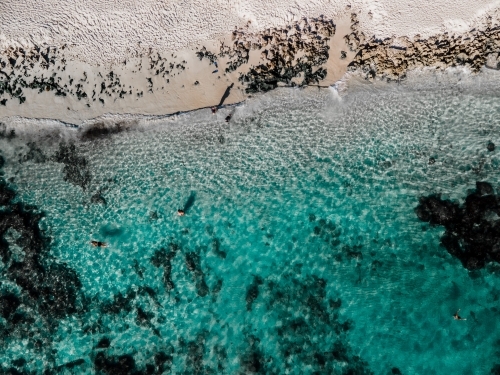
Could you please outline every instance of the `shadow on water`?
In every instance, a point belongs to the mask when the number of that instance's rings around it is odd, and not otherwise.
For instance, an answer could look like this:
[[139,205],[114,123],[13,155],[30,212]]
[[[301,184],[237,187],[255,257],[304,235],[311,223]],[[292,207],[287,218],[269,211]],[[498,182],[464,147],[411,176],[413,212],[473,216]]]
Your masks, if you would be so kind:
[[99,232],[102,236],[107,237],[116,237],[122,235],[124,231],[124,229],[115,224],[106,224],[100,228]]
[[189,209],[193,206],[196,199],[196,192],[191,192],[191,193],[186,202],[184,206],[183,211],[187,213]]

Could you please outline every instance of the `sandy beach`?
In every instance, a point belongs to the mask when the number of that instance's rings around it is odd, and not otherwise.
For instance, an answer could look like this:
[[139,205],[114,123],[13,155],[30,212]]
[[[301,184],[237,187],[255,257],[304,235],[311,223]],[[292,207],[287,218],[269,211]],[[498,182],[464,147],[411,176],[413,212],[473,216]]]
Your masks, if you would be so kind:
[[[71,7],[61,1],[19,3],[7,0],[0,5],[0,119],[16,117],[56,119],[77,125],[106,114],[129,114],[162,115],[241,102],[250,96],[282,86],[329,86],[348,79],[346,73],[362,74],[368,79],[378,78],[401,79],[408,70],[430,66],[441,69],[462,64],[476,72],[484,66],[498,68],[498,1],[464,1],[454,5],[446,1],[416,3],[408,1],[308,1],[292,3],[280,0],[271,2],[255,1],[228,3],[220,1],[180,3],[176,1],[146,2],[73,2]],[[436,40],[455,40],[442,52],[443,44]]]

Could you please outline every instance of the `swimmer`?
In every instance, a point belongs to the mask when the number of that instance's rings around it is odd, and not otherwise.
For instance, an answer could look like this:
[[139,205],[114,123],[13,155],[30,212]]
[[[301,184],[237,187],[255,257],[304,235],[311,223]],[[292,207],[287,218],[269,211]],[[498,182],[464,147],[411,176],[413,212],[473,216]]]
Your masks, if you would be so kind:
[[185,214],[184,210],[178,209],[177,212],[179,216],[184,216]]
[[107,243],[105,242],[103,242],[92,240],[91,243],[94,247],[106,247],[107,245]]
[[215,107],[211,107],[212,114],[214,114],[215,115],[217,111],[217,107],[213,106]]
[[228,122],[231,120],[232,116],[231,114],[229,115],[225,118],[225,121]]
[[453,316],[454,319],[457,320],[466,320],[465,318],[461,318],[458,314],[460,310],[460,308]]

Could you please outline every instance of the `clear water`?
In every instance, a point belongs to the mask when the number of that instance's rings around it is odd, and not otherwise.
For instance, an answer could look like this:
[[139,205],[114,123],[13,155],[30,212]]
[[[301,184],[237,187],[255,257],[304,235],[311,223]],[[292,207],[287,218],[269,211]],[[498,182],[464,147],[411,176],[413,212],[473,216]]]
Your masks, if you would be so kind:
[[[472,274],[438,244],[443,229],[419,221],[414,212],[420,196],[436,193],[461,202],[477,181],[487,181],[500,188],[499,153],[486,150],[489,140],[500,145],[500,79],[494,75],[470,77],[451,74],[438,77],[433,75],[400,84],[354,84],[341,100],[331,89],[281,90],[248,101],[245,105],[223,109],[214,117],[206,109],[169,118],[138,120],[137,130],[123,132],[93,141],[79,141],[73,130],[61,130],[43,137],[35,134],[43,126],[34,121],[21,137],[1,142],[5,176],[18,193],[17,200],[36,206],[46,214],[39,224],[51,238],[50,255],[77,271],[88,310],[60,319],[52,330],[30,328],[34,335],[50,335],[47,346],[35,348],[26,334],[6,336],[0,344],[0,365],[7,370],[15,359],[24,358],[23,370],[39,373],[83,358],[74,368],[59,367],[59,373],[95,373],[94,359],[100,351],[109,357],[130,354],[141,372],[160,350],[172,355],[171,373],[280,373],[301,374],[322,373],[389,374],[396,367],[404,374],[487,374],[499,360],[500,327],[498,320],[500,290],[499,269],[493,265]],[[92,181],[85,191],[63,179],[62,164],[51,161],[41,163],[17,161],[27,152],[26,142],[34,140],[46,155],[54,154],[62,137],[74,140],[79,154],[89,162]],[[162,268],[151,263],[154,252],[170,243],[179,244],[179,252],[171,259],[173,290],[166,290]],[[103,306],[117,295],[141,290],[148,285],[157,295],[139,294],[130,300],[131,309],[114,314],[103,312]],[[192,253],[199,255],[199,273],[190,271],[185,256]],[[107,204],[91,204],[91,196],[100,190]],[[12,281],[3,278],[1,289],[21,291]],[[149,324],[137,320],[138,307],[149,314]],[[109,349],[95,348],[102,336],[111,340]],[[88,242],[93,239],[109,243],[106,248],[94,248]],[[345,357],[333,354],[336,343],[347,350]],[[456,321],[451,318],[458,308],[467,321]],[[175,212],[190,202],[183,218]],[[204,281],[209,290],[207,296],[199,296]],[[260,368],[247,364],[259,355]],[[230,111],[235,111],[230,124],[223,121]],[[326,366],[314,358],[319,353],[326,359]],[[305,323],[297,329],[293,324],[301,319]],[[317,310],[309,295],[317,296]],[[337,326],[350,321],[344,331]]]

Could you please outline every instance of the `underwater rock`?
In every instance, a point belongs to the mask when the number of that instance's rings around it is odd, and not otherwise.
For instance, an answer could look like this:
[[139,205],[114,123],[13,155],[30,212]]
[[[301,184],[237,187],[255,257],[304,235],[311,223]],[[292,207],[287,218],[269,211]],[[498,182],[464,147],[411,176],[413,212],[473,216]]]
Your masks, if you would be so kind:
[[59,150],[53,155],[52,160],[58,163],[63,163],[64,165],[63,171],[64,175],[64,180],[82,188],[84,191],[89,184],[91,179],[90,168],[87,161],[84,157],[79,156],[75,145],[73,144],[66,145],[65,143],[61,142],[59,146]]
[[202,333],[197,335],[196,339],[187,343],[181,344],[183,355],[185,352],[185,370],[189,373],[195,374],[208,373],[204,367],[203,360],[205,349],[205,335],[206,334]]
[[242,357],[241,362],[241,366],[245,373],[260,374],[267,374],[265,366],[266,360],[260,348],[260,340],[256,337],[250,334],[249,339],[250,344],[248,352]]
[[[8,204],[15,196],[16,195],[13,189],[10,188],[6,182],[2,179],[0,179],[0,206],[4,206]],[[0,161],[3,161],[3,157],[2,159]]]
[[106,205],[107,203],[106,199],[103,196],[100,190],[91,197],[91,203],[95,204],[99,204]]
[[246,305],[247,311],[251,311],[253,302],[258,298],[259,294],[259,286],[263,284],[263,279],[259,276],[254,276],[254,279],[252,283],[247,290],[246,297]]
[[165,288],[168,292],[174,289],[175,285],[171,277],[171,273],[172,269],[171,262],[180,248],[178,244],[172,243],[168,244],[169,250],[162,248],[154,253],[151,259],[151,262],[156,268],[163,267],[164,271],[163,278]]
[[218,238],[214,238],[212,241],[212,250],[215,255],[222,259],[225,259],[227,255],[225,251],[220,250],[220,245],[221,247],[220,241]]
[[99,372],[106,374],[113,375],[127,375],[138,374],[138,370],[134,359],[131,355],[123,355],[115,357],[107,357],[103,352],[98,353],[94,361],[95,369]]
[[19,306],[21,303],[19,298],[15,295],[11,293],[7,293],[7,294],[1,296],[0,299],[0,314],[5,320],[9,320],[9,319]]
[[495,150],[495,144],[493,142],[489,142],[487,146],[487,150],[491,152]]
[[[342,321],[339,316],[339,310],[342,302],[338,299],[334,300],[327,297],[327,285],[325,280],[311,275],[299,279],[294,275],[288,273],[277,277],[271,277],[265,280],[257,280],[251,285],[259,285],[260,291],[265,297],[266,316],[280,321],[281,325],[276,327],[274,335],[277,339],[278,358],[268,357],[263,351],[260,343],[267,339],[257,337],[252,334],[248,335],[249,344],[248,350],[240,356],[241,367],[244,373],[282,373],[286,371],[294,372],[298,363],[303,368],[309,368],[311,373],[332,374],[372,374],[366,362],[352,352],[345,334],[352,326],[350,320]],[[330,342],[332,334],[337,339],[333,345],[326,343],[325,338]],[[280,364],[285,364],[283,369]],[[250,333],[253,328],[249,327]]]
[[29,150],[26,155],[25,154],[21,161],[25,162],[28,161],[32,161],[36,163],[44,163],[47,159],[47,158],[40,148],[37,147],[35,143],[31,142],[28,142],[27,145],[29,149]]
[[439,195],[433,195],[426,197],[421,197],[418,205],[415,210],[420,220],[428,222],[432,225],[439,225],[444,226],[446,230],[441,239],[441,243],[451,255],[459,259],[464,267],[471,270],[479,269],[489,262],[500,262],[500,223],[499,219],[500,213],[500,198],[494,194],[494,188],[488,182],[476,182],[476,189],[467,196],[463,206],[450,201],[441,199]]
[[80,139],[83,141],[93,141],[123,132],[134,126],[139,122],[133,121],[128,122],[122,121],[111,123],[98,122],[80,129]]
[[198,296],[205,297],[209,293],[209,289],[205,281],[204,274],[201,268],[200,259],[199,255],[193,252],[190,252],[185,255],[185,263],[188,270],[192,273],[195,280],[195,285]]
[[[55,262],[49,257],[47,249],[49,241],[40,230],[38,224],[43,215],[35,211],[35,207],[24,205],[20,202],[13,204],[12,200],[15,196],[15,192],[2,180],[0,184],[0,202],[3,208],[0,214],[0,254],[4,263],[8,265],[6,272],[7,277],[21,287],[28,297],[38,305],[40,313],[54,318],[58,318],[82,310],[80,290],[81,284],[75,271],[64,264]],[[23,259],[11,260],[10,246],[15,245],[22,247],[24,255]],[[6,236],[8,232],[13,230],[19,235],[14,244],[9,242]]]
[[100,348],[100,349],[104,348],[108,348],[109,347],[111,342],[109,338],[105,337],[103,337],[98,343],[96,347],[96,348]]

